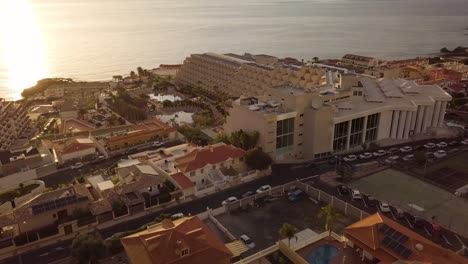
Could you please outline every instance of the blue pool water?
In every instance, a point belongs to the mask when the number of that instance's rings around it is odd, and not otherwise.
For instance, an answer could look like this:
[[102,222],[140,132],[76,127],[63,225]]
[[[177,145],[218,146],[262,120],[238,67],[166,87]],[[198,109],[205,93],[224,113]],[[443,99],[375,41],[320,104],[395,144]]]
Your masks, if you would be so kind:
[[338,248],[334,246],[330,245],[322,245],[314,249],[306,255],[305,259],[311,264],[330,264],[333,259],[338,255]]

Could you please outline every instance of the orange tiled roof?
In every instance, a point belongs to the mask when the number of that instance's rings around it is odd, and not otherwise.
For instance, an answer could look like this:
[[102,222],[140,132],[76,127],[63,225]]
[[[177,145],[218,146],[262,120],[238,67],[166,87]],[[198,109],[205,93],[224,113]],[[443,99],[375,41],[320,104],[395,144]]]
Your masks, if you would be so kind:
[[194,186],[193,182],[182,173],[180,172],[177,173],[169,176],[171,177],[175,180],[182,189],[186,189],[190,188]]
[[[378,229],[384,224],[405,235],[410,239],[403,244],[414,252],[405,260],[409,263],[415,261],[426,262],[434,264],[467,264],[468,262],[465,258],[453,252],[438,245],[392,220],[378,213],[377,213],[353,224],[345,228],[346,236],[360,247],[364,249],[377,258],[381,260],[381,263],[392,263],[402,258],[394,252],[381,245],[381,242],[384,238],[384,234]],[[420,243],[423,247],[423,251],[417,251],[415,245]]]
[[126,135],[114,136],[106,140],[109,143],[115,143],[128,140],[134,138],[147,136],[156,133],[168,133],[176,131],[176,129],[168,125],[157,119],[152,119],[154,120],[149,120],[129,128],[130,132]]
[[[157,226],[129,236],[120,239],[132,263],[145,264],[165,264],[174,263],[181,264],[203,264],[208,263],[229,264],[232,254],[227,248],[198,217],[177,219],[173,222],[167,219]],[[188,254],[182,257],[177,253],[184,248],[188,249]]]
[[196,149],[189,153],[175,160],[176,165],[183,172],[189,172],[198,169],[202,168],[209,164],[216,164],[227,160],[230,158],[237,158],[242,157],[246,154],[244,150],[231,145],[227,145],[223,143],[213,145],[200,149]]
[[63,154],[67,154],[84,150],[88,149],[95,148],[95,147],[94,143],[82,143],[78,142],[78,138],[74,138],[66,140],[57,142],[53,142],[54,147],[58,153]]

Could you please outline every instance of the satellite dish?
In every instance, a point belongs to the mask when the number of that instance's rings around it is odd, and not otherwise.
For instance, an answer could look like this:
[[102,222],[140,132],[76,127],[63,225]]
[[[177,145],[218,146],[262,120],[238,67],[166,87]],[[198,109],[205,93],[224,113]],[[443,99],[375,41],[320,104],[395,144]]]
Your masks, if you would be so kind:
[[422,244],[418,243],[415,245],[415,247],[418,251],[422,251],[424,248],[424,246]]
[[315,98],[313,99],[311,104],[312,108],[316,109],[316,110],[321,108],[323,105],[322,100],[321,102],[320,98]]

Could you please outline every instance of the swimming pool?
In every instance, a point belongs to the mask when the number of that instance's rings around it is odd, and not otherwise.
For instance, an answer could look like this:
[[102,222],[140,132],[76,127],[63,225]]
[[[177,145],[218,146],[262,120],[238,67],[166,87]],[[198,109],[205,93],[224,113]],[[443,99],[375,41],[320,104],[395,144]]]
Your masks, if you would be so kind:
[[333,259],[338,255],[338,248],[332,245],[322,245],[316,248],[315,248],[310,252],[306,255],[305,259],[311,264],[330,264]]

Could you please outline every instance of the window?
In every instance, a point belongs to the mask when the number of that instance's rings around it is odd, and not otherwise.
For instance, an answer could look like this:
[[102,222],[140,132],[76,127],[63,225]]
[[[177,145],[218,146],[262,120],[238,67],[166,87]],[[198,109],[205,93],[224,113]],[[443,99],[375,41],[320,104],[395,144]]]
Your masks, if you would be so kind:
[[212,169],[216,169],[216,165],[212,165]]
[[300,127],[304,126],[302,125],[304,124],[299,124]]
[[199,171],[202,173],[204,173],[204,169],[203,168]]
[[181,257],[185,256],[189,254],[189,249],[187,248],[185,248],[181,250]]
[[305,114],[300,114],[300,117],[303,117],[304,115]]
[[362,142],[363,129],[364,121],[364,117],[360,117],[362,118],[353,119],[351,123],[351,127],[350,144],[349,142],[350,147],[353,147],[361,144]]
[[293,145],[294,143],[294,118],[290,118],[283,120],[277,121],[277,126],[276,145],[276,149],[287,148]]
[[347,138],[349,122],[345,121],[337,124],[334,127],[334,136],[333,149],[337,151],[343,150],[346,148],[347,142]]
[[191,171],[193,172],[190,172],[190,176],[195,176],[195,171]]
[[379,125],[380,113],[376,113],[368,116],[367,123],[366,131],[365,142],[375,141],[377,137],[377,130]]
[[302,146],[302,143],[298,143],[298,146]]
[[301,133],[299,134],[297,135],[299,136],[303,136],[303,134]]

